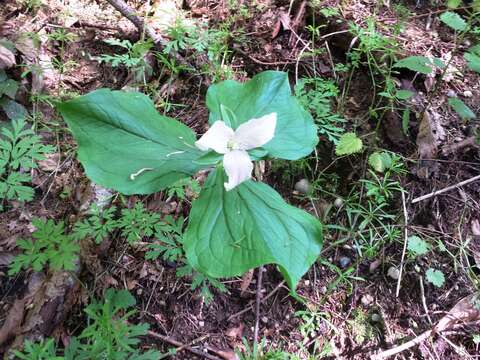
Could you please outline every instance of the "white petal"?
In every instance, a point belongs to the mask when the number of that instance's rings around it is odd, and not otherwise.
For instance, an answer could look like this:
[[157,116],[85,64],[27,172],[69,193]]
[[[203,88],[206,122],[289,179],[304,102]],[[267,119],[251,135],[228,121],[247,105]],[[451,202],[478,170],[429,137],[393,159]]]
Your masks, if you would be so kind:
[[229,127],[222,121],[216,121],[209,129],[195,144],[199,149],[205,151],[211,149],[218,153],[224,154],[228,152],[227,143],[232,139],[234,135],[234,131]]
[[256,119],[252,119],[240,125],[235,132],[235,141],[239,144],[239,148],[243,150],[248,150],[259,147],[269,142],[273,138],[275,130],[277,118],[277,113],[272,113]]
[[225,189],[228,191],[232,189],[241,183],[251,178],[251,174],[253,169],[253,163],[250,158],[247,152],[242,150],[235,150],[225,154],[223,160],[223,165],[225,169],[226,173],[228,177],[228,183],[224,183]]

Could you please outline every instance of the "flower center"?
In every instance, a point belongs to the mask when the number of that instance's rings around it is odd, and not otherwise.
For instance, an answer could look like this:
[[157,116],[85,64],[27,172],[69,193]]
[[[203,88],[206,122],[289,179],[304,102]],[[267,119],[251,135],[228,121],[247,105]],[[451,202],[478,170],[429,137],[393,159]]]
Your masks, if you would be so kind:
[[230,139],[227,143],[227,149],[230,151],[237,150],[239,149],[239,145],[234,139]]

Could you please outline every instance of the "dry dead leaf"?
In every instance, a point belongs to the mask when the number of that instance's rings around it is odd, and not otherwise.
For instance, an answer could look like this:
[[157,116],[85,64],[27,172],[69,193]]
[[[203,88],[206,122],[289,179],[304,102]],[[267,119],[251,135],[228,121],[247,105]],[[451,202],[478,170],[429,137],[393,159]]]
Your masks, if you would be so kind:
[[441,319],[434,328],[434,332],[439,332],[451,329],[454,325],[476,321],[480,320],[480,293],[475,293],[466,297],[465,297],[456,303],[454,307]]
[[153,16],[147,20],[148,23],[152,28],[161,32],[165,32],[169,28],[175,25],[177,19],[181,18],[181,10],[179,9],[175,0],[157,0],[153,2],[151,9],[153,10]]
[[14,256],[12,253],[8,252],[0,252],[0,266],[9,266],[12,261],[14,257]]
[[0,69],[6,69],[11,67],[15,65],[15,57],[12,51],[1,45],[0,46]]
[[471,222],[471,226],[472,232],[474,236],[480,236],[480,221],[477,219],[473,219]]
[[19,329],[23,320],[25,308],[25,299],[20,299],[22,300],[17,299],[14,303],[7,315],[2,327],[0,329],[0,345],[2,344],[11,337],[15,335]]
[[243,335],[244,327],[245,327],[243,323],[240,323],[238,326],[229,328],[226,332],[225,335],[230,338],[235,339],[241,339]]
[[272,40],[273,39],[277,37],[281,29],[285,30],[289,30],[291,29],[290,24],[291,24],[291,20],[289,16],[286,12],[282,11],[281,10],[278,14],[278,18],[275,23],[271,36]]
[[45,159],[43,160],[38,161],[38,165],[41,170],[50,172],[55,170],[58,167],[60,158],[60,153],[48,153],[50,154],[46,154]]
[[[440,115],[433,111],[425,111],[419,125],[419,130],[416,141],[418,148],[419,160],[428,159],[435,159],[437,155],[439,145],[446,135],[443,127],[440,122]],[[429,177],[429,173],[433,171],[433,167],[437,164],[430,162],[419,162],[420,168],[418,174],[420,177],[427,178]]]
[[240,287],[241,293],[240,291],[240,295],[242,298],[245,297],[246,293],[246,291],[251,283],[253,278],[254,271],[255,270],[251,269],[243,275],[242,280]]

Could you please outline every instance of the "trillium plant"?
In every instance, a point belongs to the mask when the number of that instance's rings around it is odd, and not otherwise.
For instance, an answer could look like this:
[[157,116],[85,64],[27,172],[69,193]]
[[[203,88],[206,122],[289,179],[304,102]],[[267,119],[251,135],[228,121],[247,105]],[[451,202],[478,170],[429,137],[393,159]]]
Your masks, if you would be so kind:
[[241,275],[248,270],[264,264],[277,264],[294,294],[299,280],[319,256],[322,243],[322,225],[316,218],[302,210],[287,204],[273,188],[252,178],[253,162],[262,159],[276,158],[295,160],[306,156],[313,151],[318,141],[317,130],[310,114],[303,109],[292,95],[286,72],[267,71],[257,75],[245,84],[230,80],[209,86],[206,102],[209,112],[209,129],[199,139],[191,129],[179,121],[160,115],[149,98],[141,93],[101,89],[58,105],[58,109],[65,119],[78,143],[78,157],[90,179],[100,185],[114,189],[124,194],[150,194],[167,188],[179,180],[192,176],[202,169],[211,169],[199,197],[192,204],[183,243],[188,263],[198,271],[212,277],[228,277]]

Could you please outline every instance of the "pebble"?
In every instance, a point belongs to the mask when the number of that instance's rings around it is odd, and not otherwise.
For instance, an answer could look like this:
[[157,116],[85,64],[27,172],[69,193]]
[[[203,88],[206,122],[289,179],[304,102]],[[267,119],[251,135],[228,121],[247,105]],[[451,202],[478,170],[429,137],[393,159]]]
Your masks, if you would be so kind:
[[204,321],[199,321],[198,324],[200,327],[204,327],[205,323]]
[[339,198],[335,198],[337,199],[334,202],[334,206],[337,208],[341,208],[344,202],[343,203],[343,199]]
[[261,320],[263,323],[267,323],[268,321],[268,317],[264,316],[261,318]]
[[349,257],[343,256],[339,259],[339,264],[341,268],[345,268],[350,264],[351,260]]
[[393,279],[397,281],[400,275],[400,272],[396,267],[392,266],[388,269],[387,275]]
[[299,192],[305,194],[307,194],[311,192],[312,187],[310,183],[307,179],[301,179],[294,185],[294,189]]
[[468,90],[466,90],[463,92],[463,96],[469,98],[473,96],[473,95],[472,91]]
[[361,299],[361,303],[365,306],[369,306],[374,300],[373,296],[369,294],[364,294]]
[[456,97],[457,95],[455,91],[451,89],[449,91],[448,89],[447,96],[450,97]]
[[375,313],[374,312],[371,316],[371,321],[374,322],[380,322],[381,320],[381,316],[379,314]]

